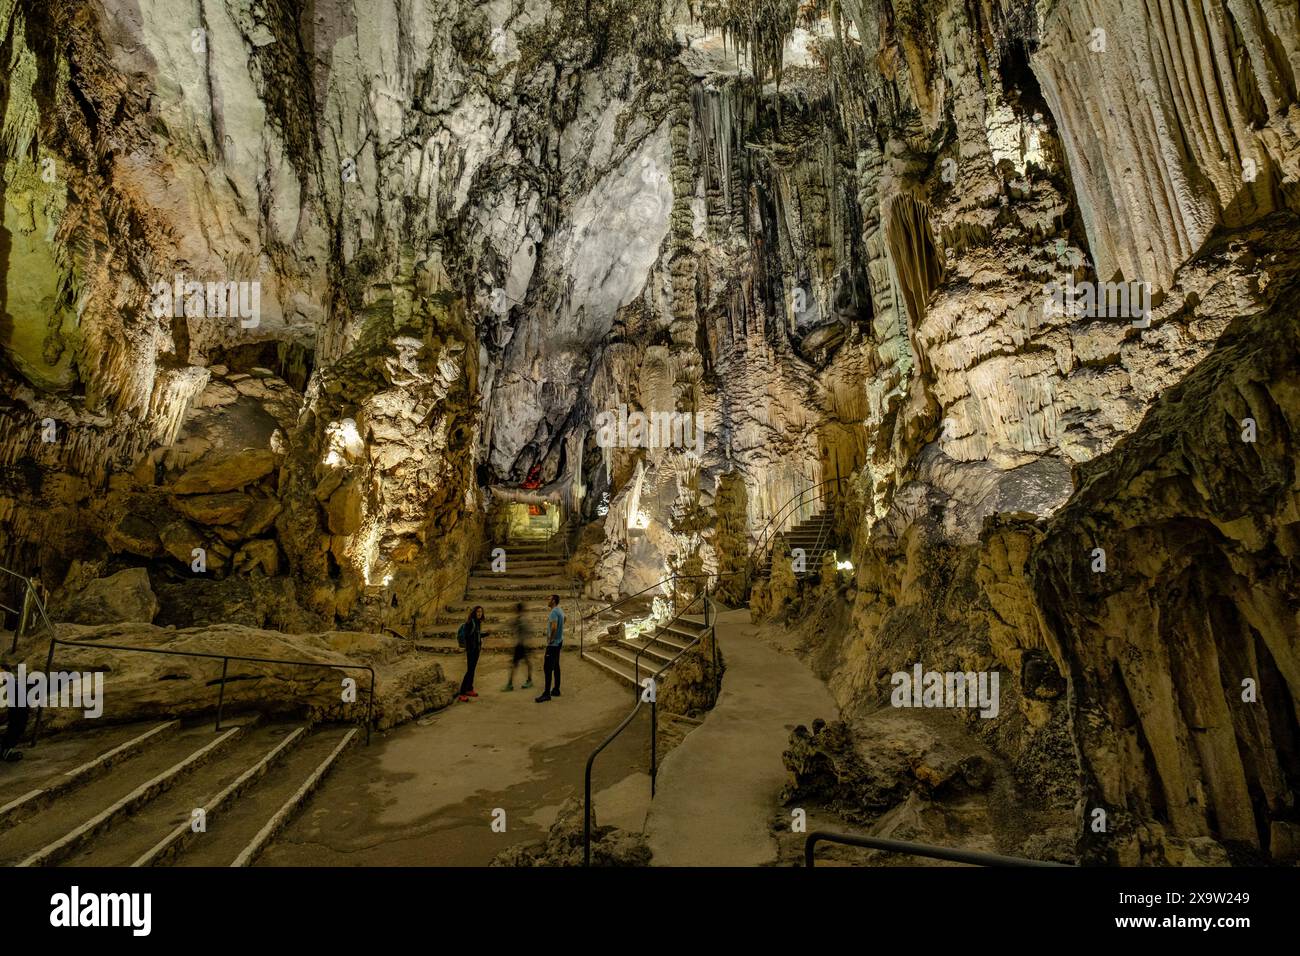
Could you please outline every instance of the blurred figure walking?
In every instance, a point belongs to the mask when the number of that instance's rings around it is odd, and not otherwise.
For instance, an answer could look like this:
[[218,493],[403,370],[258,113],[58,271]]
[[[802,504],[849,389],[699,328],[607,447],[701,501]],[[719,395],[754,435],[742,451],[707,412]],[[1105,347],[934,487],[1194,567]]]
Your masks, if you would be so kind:
[[519,601],[516,605],[515,644],[507,684],[504,691],[513,691],[513,679],[516,668],[522,662],[527,669],[527,676],[522,688],[529,689],[533,686],[531,662],[527,642],[526,629],[524,619],[524,603]]

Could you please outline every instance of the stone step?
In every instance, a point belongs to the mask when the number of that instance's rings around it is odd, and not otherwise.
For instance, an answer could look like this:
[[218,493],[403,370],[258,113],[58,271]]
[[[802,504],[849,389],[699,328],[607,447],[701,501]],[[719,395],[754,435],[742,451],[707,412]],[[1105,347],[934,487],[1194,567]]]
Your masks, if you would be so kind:
[[553,575],[548,576],[472,574],[467,581],[467,587],[470,591],[485,588],[498,588],[511,590],[548,588],[554,593],[559,593],[563,597],[573,583],[571,580]]
[[641,680],[654,675],[663,665],[663,661],[653,662],[647,657],[648,652],[642,654],[638,671],[637,666],[637,648],[621,641],[600,644],[595,651],[607,660],[619,666],[627,680],[639,685],[640,681],[633,681],[633,675],[638,673]]
[[692,626],[692,622],[679,622],[663,626],[657,630],[657,636],[665,640],[673,642],[679,651],[697,639],[704,630],[702,622],[697,625]]
[[[475,599],[447,606],[436,618],[437,624],[459,624],[465,622],[471,609],[480,605],[484,610],[486,624],[490,621],[493,627],[500,628],[507,626],[513,627],[516,618],[522,613],[526,628],[534,623],[540,629],[545,627],[550,606],[544,601],[536,600],[524,601],[522,612],[517,609],[518,601],[495,601]],[[581,605],[576,609],[572,603],[560,604],[566,615],[566,632],[570,622],[575,623],[569,615],[581,613]]]
[[505,552],[506,558],[508,563],[514,560],[540,560],[563,561],[568,559],[562,548],[544,548],[528,546],[495,545],[485,549],[482,553],[480,560],[485,561],[491,560],[493,553],[499,549]]
[[137,724],[55,735],[41,740],[39,746],[26,750],[22,762],[9,766],[3,780],[7,786],[0,790],[0,830],[47,806],[57,798],[103,775],[114,765],[139,753],[145,748],[179,732],[182,723],[177,719],[149,726],[144,730]]
[[0,833],[0,860],[21,866],[54,865],[124,818],[182,781],[235,742],[246,731],[258,723],[256,716],[216,732],[210,724],[193,727],[144,747],[138,753],[115,764],[91,786],[82,786],[54,801],[45,812],[35,815],[21,825]]
[[[419,638],[414,645],[416,650],[421,652],[465,656],[465,650],[459,646],[454,636],[444,636],[432,635]],[[481,650],[483,654],[506,654],[513,653],[516,639],[512,636],[489,636],[485,638]],[[530,654],[536,652],[539,661],[545,647],[545,637],[539,633],[528,637],[525,642]],[[563,649],[565,653],[578,653],[578,643],[576,637],[571,642],[567,633]]]
[[509,565],[506,571],[496,571],[489,565],[477,565],[471,569],[471,575],[475,577],[490,577],[502,580],[510,580],[527,581],[542,577],[547,577],[563,579],[567,578],[564,565],[547,564],[543,565]]
[[[457,602],[484,603],[488,601],[499,602],[538,601],[545,603],[552,594],[559,594],[562,606],[572,605],[574,599],[571,592],[564,590],[556,590],[553,586],[511,588],[505,587],[485,587],[468,588],[464,601]],[[587,601],[593,607],[597,606],[595,601]]]
[[635,652],[642,651],[642,662],[644,667],[646,661],[655,661],[656,668],[675,659],[681,648],[665,644],[655,638],[640,638],[628,639],[614,643],[621,645]]
[[[506,570],[497,572],[497,574],[509,574],[515,567],[530,567],[549,566],[562,567],[569,562],[562,554],[512,554],[506,550]],[[484,568],[488,571],[493,570],[493,560],[490,556],[483,558],[473,567]]]
[[630,686],[637,686],[630,666],[626,666],[615,658],[607,657],[598,649],[592,649],[585,655],[584,659],[594,664]]
[[190,841],[203,839],[207,833],[193,831],[194,810],[202,809],[206,816],[205,825],[250,787],[278,760],[300,743],[309,730],[305,725],[288,722],[274,722],[248,730],[242,737],[188,778],[114,824],[111,829],[67,858],[66,864],[81,866],[139,866],[152,865],[177,853]]
[[230,803],[226,809],[209,818],[207,832],[189,841],[172,863],[179,866],[247,866],[252,864],[271,839],[287,825],[331,769],[336,765],[341,754],[362,735],[357,727],[333,725],[317,729],[263,775],[242,799]]

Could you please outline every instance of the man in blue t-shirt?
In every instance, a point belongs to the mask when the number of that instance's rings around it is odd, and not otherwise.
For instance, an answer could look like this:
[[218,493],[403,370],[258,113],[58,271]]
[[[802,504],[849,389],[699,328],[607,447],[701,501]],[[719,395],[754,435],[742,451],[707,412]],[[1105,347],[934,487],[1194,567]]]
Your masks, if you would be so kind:
[[[558,594],[552,594],[548,600],[549,613],[547,627],[547,641],[543,664],[545,685],[543,693],[534,702],[544,702],[560,695],[560,657],[562,646],[565,615],[559,606],[560,599]],[[554,678],[552,690],[552,674]]]

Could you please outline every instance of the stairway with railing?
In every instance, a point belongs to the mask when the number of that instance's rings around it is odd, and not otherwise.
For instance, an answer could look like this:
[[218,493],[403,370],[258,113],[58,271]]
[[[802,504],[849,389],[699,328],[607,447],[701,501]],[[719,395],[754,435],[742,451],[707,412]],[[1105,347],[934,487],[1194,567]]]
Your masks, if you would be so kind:
[[[707,630],[709,623],[689,610],[696,605],[703,590],[691,596],[690,589],[717,579],[718,575],[672,575],[646,588],[595,609],[579,618],[583,627],[580,649],[580,656],[634,687],[640,687],[643,665],[652,670],[657,664],[672,661]],[[653,608],[638,620],[634,618],[631,624],[644,626],[645,630],[637,629],[629,636],[624,617],[648,599],[661,598],[665,600],[671,616],[667,621],[657,622],[652,618]],[[585,638],[587,623],[613,617],[615,621],[612,631],[608,630],[595,641],[588,643]]]
[[[716,606],[711,594],[720,578],[739,575],[743,580],[741,592],[747,595],[754,584],[769,574],[773,545],[783,533],[791,548],[803,548],[805,570],[814,571],[835,542],[835,504],[839,499],[843,481],[838,477],[812,485],[780,506],[759,534],[741,570],[720,574],[672,575],[580,616],[583,629],[580,639],[580,656],[634,687],[634,707],[588,757],[584,778],[584,865],[591,865],[591,773],[597,757],[631,726],[647,704],[650,709],[650,775],[652,800],[656,789],[658,718],[657,693],[663,676],[689,652],[707,642],[711,657],[715,702],[720,691],[721,666],[715,628]],[[589,647],[584,625],[612,617],[614,626]],[[658,596],[667,602],[671,617],[665,622],[655,621],[644,606]],[[623,617],[639,611],[643,618],[633,623],[647,626],[628,635]]]
[[778,537],[782,535],[791,549],[801,549],[803,560],[795,569],[796,577],[817,571],[824,555],[834,551],[837,542],[836,523],[836,505],[842,501],[843,479],[838,476],[815,484],[793,496],[776,510],[758,536],[749,554],[746,566],[749,573],[746,592],[756,583],[769,577],[774,557],[773,550]]
[[[584,866],[590,866],[592,835],[592,774],[596,758],[620,736],[636,719],[646,704],[650,709],[650,744],[649,771],[652,800],[656,791],[658,771],[658,692],[663,676],[689,652],[707,642],[712,662],[715,700],[719,689],[720,665],[714,622],[715,611],[712,599],[712,582],[717,576],[681,576],[690,579],[705,578],[705,586],[680,609],[665,627],[669,627],[697,606],[702,619],[701,627],[687,643],[678,646],[671,656],[664,654],[656,659],[658,666],[648,665],[645,678],[640,677],[641,655],[647,648],[643,647],[638,652],[633,666],[634,706],[620,723],[590,754],[585,765],[584,782]],[[653,587],[662,586],[669,578]]]
[[[215,692],[215,727],[194,719],[106,722],[46,738],[38,745],[44,708],[36,706],[30,741],[33,749],[0,780],[0,865],[41,866],[65,863],[93,866],[205,865],[249,866],[300,808],[343,753],[363,733],[368,744],[373,720],[375,673],[370,666],[133,646],[61,639],[50,620],[33,581],[10,570],[0,569],[6,579],[17,584],[22,596],[0,604],[6,613],[17,615],[11,651],[25,638],[49,635],[45,674],[54,674],[56,651],[63,648],[63,661],[85,650],[219,660],[222,665]],[[230,722],[225,719],[226,683],[248,678],[228,673],[231,662],[270,666],[366,672],[369,676],[365,706],[358,711],[358,727],[266,718],[255,710]],[[194,824],[201,813],[204,827]]]

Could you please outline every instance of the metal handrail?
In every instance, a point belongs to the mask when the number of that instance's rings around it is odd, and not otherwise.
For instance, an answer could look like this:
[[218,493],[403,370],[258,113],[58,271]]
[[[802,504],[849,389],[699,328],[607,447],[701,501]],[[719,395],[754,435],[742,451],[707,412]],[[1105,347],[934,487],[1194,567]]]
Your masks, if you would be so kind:
[[805,868],[815,868],[815,847],[818,842],[831,842],[968,864],[984,866],[1017,867],[1068,867],[1068,864],[999,855],[978,851],[950,848],[886,838],[818,830],[809,832],[805,840]]
[[[655,630],[659,631],[670,627],[677,622],[703,597],[705,601],[706,618],[707,616],[707,587],[706,590],[698,594],[679,611],[667,622],[661,625],[656,625]],[[640,683],[639,672],[639,665],[641,657],[652,641],[648,640],[638,649],[634,659],[634,693],[639,694]]]
[[[370,742],[373,713],[375,682],[374,668],[369,665],[331,663],[222,654],[208,652],[186,651],[107,644],[98,642],[69,641],[54,637],[51,641],[46,667],[46,673],[52,673],[55,645],[75,646],[96,649],[147,653],[165,655],[220,659],[223,663],[215,730],[220,731],[228,663],[232,660],[239,661],[335,669],[356,669],[369,671],[370,683],[365,724],[367,746]],[[42,709],[38,707],[31,742],[34,747],[39,732]]]
[[695,574],[678,574],[670,575],[639,591],[598,608],[586,616],[589,619],[593,619],[663,585],[680,580],[695,580],[728,577],[746,573],[742,571],[730,571],[726,572],[717,571]]
[[750,552],[746,567],[756,572],[760,566],[761,553],[769,549],[780,532],[772,529],[779,518],[782,522],[792,513],[792,509],[803,502],[804,497],[811,493],[819,491],[829,485],[835,485],[838,492],[843,483],[843,478],[838,475],[834,478],[828,479],[813,485],[794,496],[778,509],[759,534],[753,547]]
[[620,735],[632,722],[646,701],[645,691],[649,691],[649,702],[651,706],[651,751],[650,756],[651,798],[655,797],[657,776],[657,694],[658,678],[684,655],[702,641],[706,635],[711,635],[714,629],[711,625],[647,680],[651,682],[649,687],[637,687],[637,697],[634,707],[618,726],[589,756],[585,766],[584,791],[584,867],[590,866],[591,850],[591,786],[593,765],[596,757]]
[[11,652],[16,652],[22,632],[30,620],[29,608],[35,607],[44,625],[51,633],[55,633],[44,606],[31,579],[7,568],[0,567],[0,571],[22,582],[24,587],[24,594],[21,611],[12,608],[19,616],[15,629],[11,648]]
[[580,659],[585,659],[585,626],[587,621],[596,619],[601,615],[630,601],[648,592],[659,588],[670,581],[674,581],[674,595],[675,593],[675,580],[677,576],[673,575],[656,582],[648,587],[603,606],[589,613],[579,615],[580,636],[579,653]]

